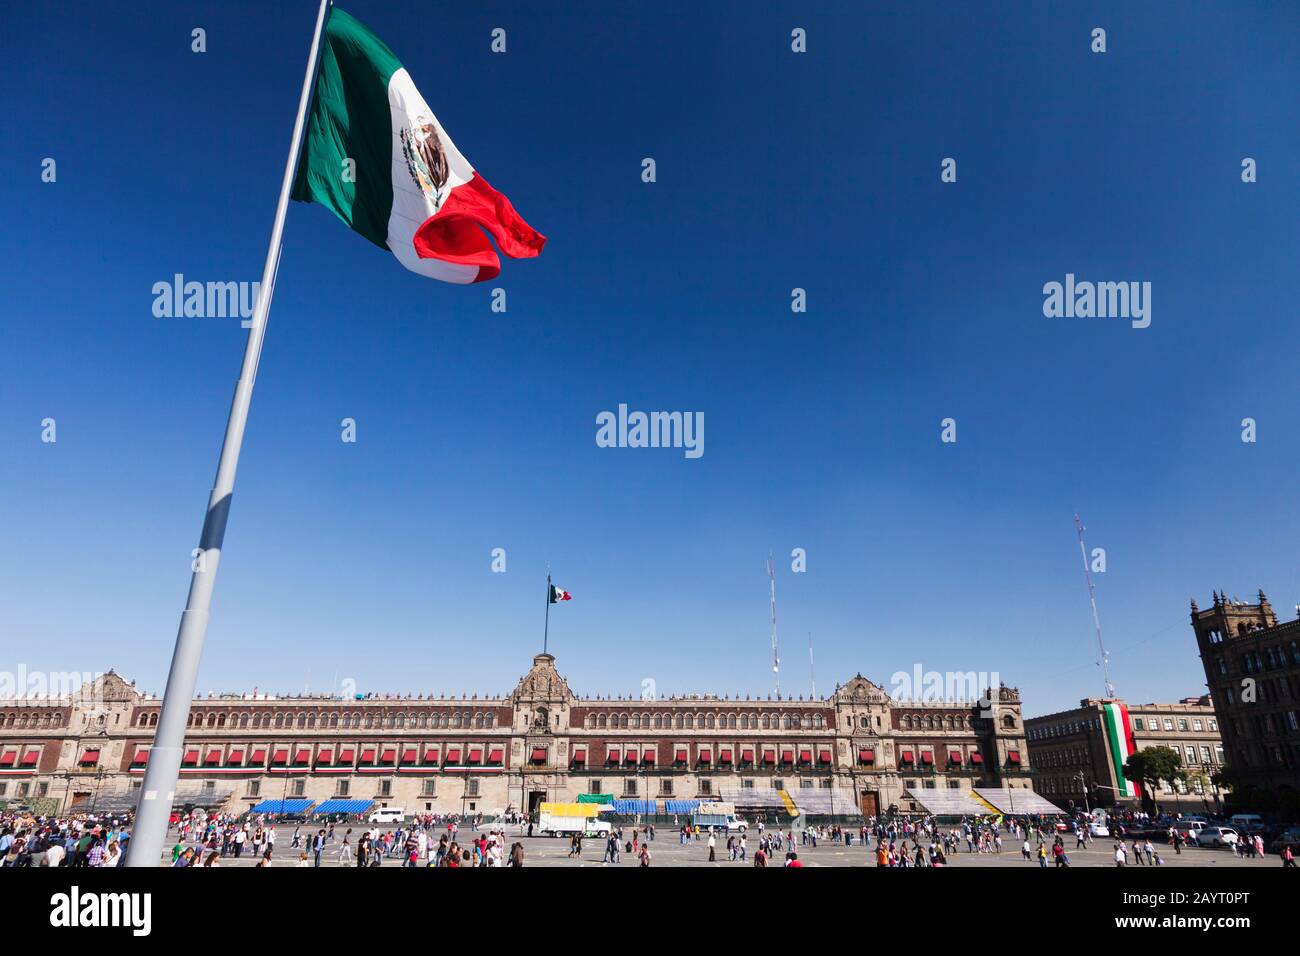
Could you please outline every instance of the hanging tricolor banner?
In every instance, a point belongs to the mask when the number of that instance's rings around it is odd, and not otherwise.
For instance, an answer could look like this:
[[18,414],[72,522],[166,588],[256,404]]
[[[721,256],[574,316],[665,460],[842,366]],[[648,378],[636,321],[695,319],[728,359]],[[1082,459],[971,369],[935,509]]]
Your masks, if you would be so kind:
[[1129,780],[1123,776],[1123,768],[1130,755],[1135,752],[1135,748],[1129,716],[1126,704],[1121,701],[1107,701],[1102,704],[1104,727],[1106,738],[1116,770],[1117,790],[1122,797],[1141,797],[1141,787],[1137,782]]
[[550,585],[549,603],[554,604],[563,601],[569,601],[572,597],[571,593],[567,591]]
[[500,260],[483,230],[492,236],[501,252],[513,258],[538,256],[546,240],[520,217],[506,197],[492,188],[457,149],[413,83],[409,74],[386,45],[352,16],[336,8],[330,12],[323,40],[315,89],[291,198],[321,204],[374,244],[389,249],[406,269],[447,282],[465,284],[493,279],[500,273]]

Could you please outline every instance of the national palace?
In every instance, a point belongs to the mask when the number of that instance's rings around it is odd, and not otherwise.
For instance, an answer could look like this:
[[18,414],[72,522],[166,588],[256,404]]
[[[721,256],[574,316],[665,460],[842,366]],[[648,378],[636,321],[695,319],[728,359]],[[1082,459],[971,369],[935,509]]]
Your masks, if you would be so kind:
[[[456,698],[367,694],[346,698],[324,695],[221,694],[194,699],[175,804],[243,811],[268,800],[361,800],[414,813],[467,814],[533,810],[543,801],[567,802],[592,793],[641,802],[650,813],[667,800],[724,799],[753,812],[784,807],[837,816],[920,810],[927,804],[968,797],[974,788],[998,788],[1030,798],[1031,776],[1018,690],[993,687],[982,702],[911,703],[895,699],[859,674],[822,699],[745,699],[700,695],[650,700],[574,695],[550,654],[542,653],[508,696]],[[72,694],[5,701],[0,707],[0,798],[60,812],[129,809],[134,807],[161,704],[109,670]]]

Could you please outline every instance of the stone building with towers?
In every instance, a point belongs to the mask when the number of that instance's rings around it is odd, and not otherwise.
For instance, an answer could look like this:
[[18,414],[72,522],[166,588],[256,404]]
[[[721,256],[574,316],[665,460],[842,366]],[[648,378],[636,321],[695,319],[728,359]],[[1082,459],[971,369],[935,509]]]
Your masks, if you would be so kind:
[[1300,810],[1300,682],[1300,619],[1279,623],[1272,606],[1261,589],[1254,604],[1229,597],[1215,590],[1211,607],[1201,610],[1194,599],[1191,603],[1191,621],[1222,737],[1232,785],[1243,803],[1257,803],[1263,793],[1265,801],[1279,801]]
[[[377,694],[277,696],[255,693],[210,694],[193,700],[175,803],[239,811],[256,808],[400,807],[408,813],[469,814],[535,810],[542,802],[613,801],[658,816],[696,800],[726,799],[744,812],[776,818],[792,812],[838,817],[919,811],[939,796],[958,800],[979,786],[1024,794],[1033,787],[1019,692],[1007,686],[992,688],[983,701],[898,701],[860,673],[819,699],[690,695],[654,699],[576,695],[547,653],[541,653],[510,693],[498,697]],[[0,802],[45,806],[57,812],[131,808],[138,794],[162,703],[110,671],[72,693],[20,696],[0,702]]]

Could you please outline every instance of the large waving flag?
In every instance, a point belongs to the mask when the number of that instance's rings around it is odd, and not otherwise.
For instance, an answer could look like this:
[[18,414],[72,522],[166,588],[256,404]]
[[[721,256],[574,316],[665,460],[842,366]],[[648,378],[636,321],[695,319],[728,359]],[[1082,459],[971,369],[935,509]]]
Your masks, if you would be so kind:
[[386,45],[351,15],[336,8],[330,12],[322,43],[319,70],[292,196],[294,200],[323,204],[363,237],[391,251],[407,269],[435,279],[464,284],[492,279],[500,273],[500,260],[483,230],[490,234],[503,254],[513,258],[538,256],[546,240],[520,217],[506,197],[493,189],[456,148],[402,66]]

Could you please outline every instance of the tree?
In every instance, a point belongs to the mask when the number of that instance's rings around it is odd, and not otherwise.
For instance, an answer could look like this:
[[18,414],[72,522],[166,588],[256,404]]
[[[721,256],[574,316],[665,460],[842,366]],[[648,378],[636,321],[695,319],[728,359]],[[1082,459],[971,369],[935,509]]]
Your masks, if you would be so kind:
[[1143,786],[1144,802],[1149,811],[1160,809],[1154,798],[1160,781],[1174,782],[1185,778],[1180,753],[1168,747],[1158,746],[1138,751],[1130,755],[1122,770],[1123,776],[1127,779]]

